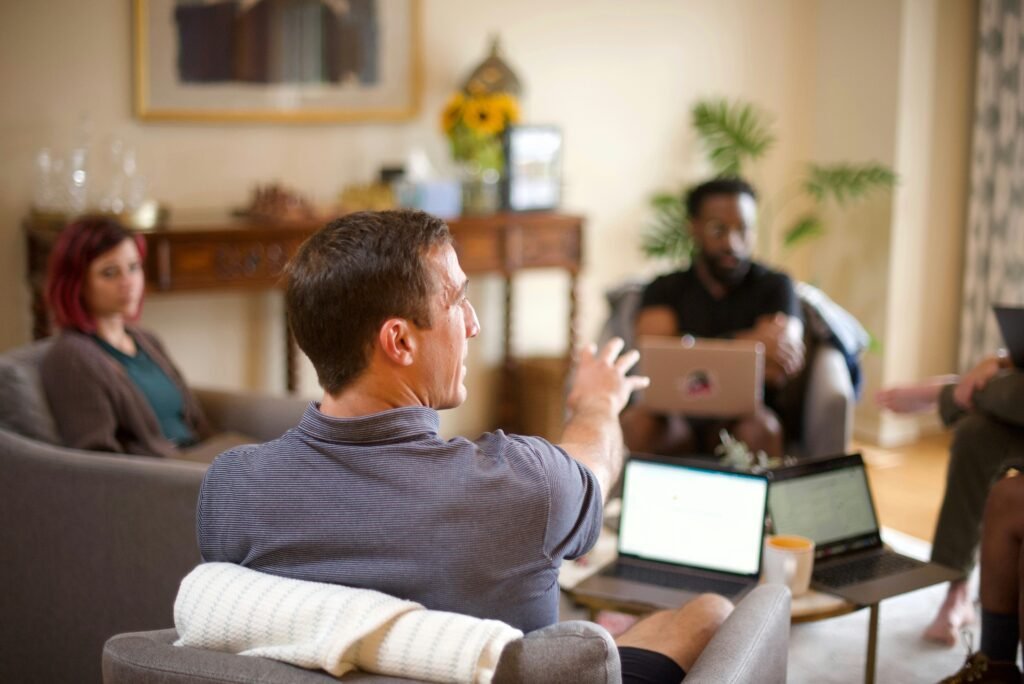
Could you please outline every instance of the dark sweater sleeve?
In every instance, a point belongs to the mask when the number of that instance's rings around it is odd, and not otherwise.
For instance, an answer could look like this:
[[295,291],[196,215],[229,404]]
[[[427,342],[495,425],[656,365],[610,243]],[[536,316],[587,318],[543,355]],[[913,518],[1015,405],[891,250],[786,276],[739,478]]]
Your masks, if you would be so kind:
[[[973,395],[974,412],[1024,429],[1024,372],[1017,370],[1004,370],[992,378],[981,388],[975,391]],[[968,413],[953,400],[953,392],[957,385],[951,384],[943,387],[939,396],[939,414],[944,425],[949,426]]]
[[968,413],[958,405],[957,405],[953,398],[953,392],[956,386],[955,384],[949,384],[942,387],[940,391],[938,405],[939,416],[944,426],[948,427]]
[[984,387],[975,391],[973,398],[975,409],[983,414],[1018,427],[1024,427],[1024,372],[1017,370],[1004,370],[987,382]]
[[40,370],[41,378],[47,400],[64,444],[72,448],[119,453],[125,452],[117,437],[118,420],[111,400],[106,393],[101,378],[96,377],[96,369],[80,356],[68,348],[55,348],[45,359]]

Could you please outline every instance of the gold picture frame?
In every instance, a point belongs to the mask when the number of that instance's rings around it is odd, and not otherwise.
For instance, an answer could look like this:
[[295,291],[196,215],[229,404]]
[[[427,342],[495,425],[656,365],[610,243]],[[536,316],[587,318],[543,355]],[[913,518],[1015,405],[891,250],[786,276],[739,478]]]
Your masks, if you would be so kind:
[[135,115],[143,121],[291,123],[390,122],[409,120],[418,114],[421,99],[420,48],[420,0],[223,0],[219,2],[198,2],[187,0],[133,0],[133,66]]

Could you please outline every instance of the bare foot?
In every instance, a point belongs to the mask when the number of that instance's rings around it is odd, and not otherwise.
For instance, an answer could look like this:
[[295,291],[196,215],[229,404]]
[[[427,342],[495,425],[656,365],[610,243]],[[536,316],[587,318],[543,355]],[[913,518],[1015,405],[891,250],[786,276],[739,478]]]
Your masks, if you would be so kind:
[[612,611],[602,610],[596,616],[595,622],[605,628],[613,637],[617,637],[635,624],[639,619],[638,617]]
[[936,405],[940,391],[951,379],[955,381],[955,377],[942,376],[929,379],[915,385],[896,386],[879,390],[875,396],[876,403],[881,407],[897,413],[916,413],[932,410]]
[[976,621],[975,611],[968,595],[967,581],[951,582],[948,594],[935,618],[925,631],[923,635],[925,639],[952,648],[958,643],[960,626],[972,624]]

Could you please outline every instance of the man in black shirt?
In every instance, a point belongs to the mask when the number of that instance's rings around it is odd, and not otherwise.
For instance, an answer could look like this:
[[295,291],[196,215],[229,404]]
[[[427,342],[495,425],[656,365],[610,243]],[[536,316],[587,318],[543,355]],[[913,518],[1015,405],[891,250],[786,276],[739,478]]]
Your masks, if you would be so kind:
[[754,451],[763,450],[770,456],[782,456],[784,437],[777,410],[779,390],[804,366],[803,328],[797,299],[790,278],[751,260],[756,213],[755,193],[749,184],[739,179],[716,179],[697,186],[687,196],[687,209],[696,250],[691,268],[659,277],[646,287],[635,326],[636,335],[674,336],[688,334],[696,337],[748,339],[762,342],[765,349],[765,404],[756,413],[730,420],[711,420],[653,413],[642,405],[634,405],[621,416],[626,443],[631,450],[661,454],[710,453],[719,442],[720,430],[724,428]]

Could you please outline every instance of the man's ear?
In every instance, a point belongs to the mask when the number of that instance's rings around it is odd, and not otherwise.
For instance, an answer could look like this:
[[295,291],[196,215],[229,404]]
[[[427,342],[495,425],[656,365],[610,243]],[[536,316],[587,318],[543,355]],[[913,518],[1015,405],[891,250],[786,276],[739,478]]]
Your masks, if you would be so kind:
[[384,322],[379,330],[378,341],[382,352],[395,363],[402,366],[408,366],[413,363],[416,346],[416,341],[411,327],[406,319],[400,318],[391,318]]

